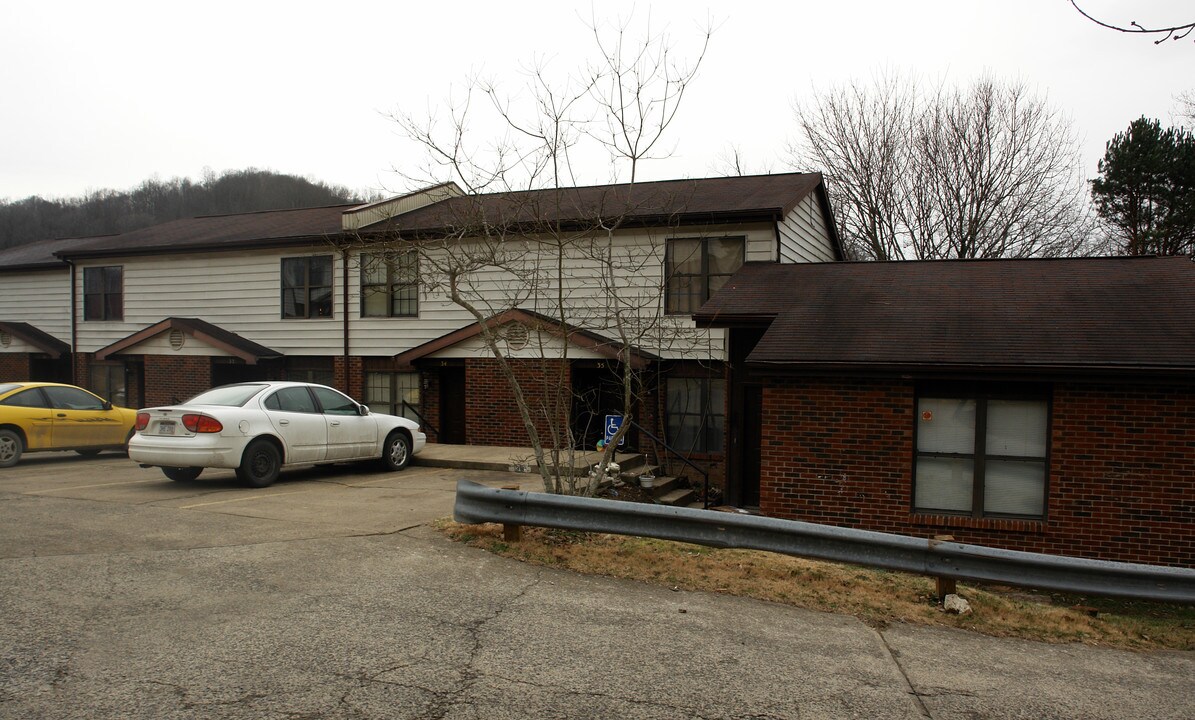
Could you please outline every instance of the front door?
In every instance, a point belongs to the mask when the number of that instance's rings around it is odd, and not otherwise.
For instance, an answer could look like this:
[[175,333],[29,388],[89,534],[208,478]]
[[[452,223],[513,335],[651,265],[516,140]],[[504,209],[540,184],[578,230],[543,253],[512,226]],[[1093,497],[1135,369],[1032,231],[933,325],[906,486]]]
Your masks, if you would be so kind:
[[441,367],[438,374],[440,394],[439,442],[449,444],[464,444],[466,440],[466,384],[465,367]]

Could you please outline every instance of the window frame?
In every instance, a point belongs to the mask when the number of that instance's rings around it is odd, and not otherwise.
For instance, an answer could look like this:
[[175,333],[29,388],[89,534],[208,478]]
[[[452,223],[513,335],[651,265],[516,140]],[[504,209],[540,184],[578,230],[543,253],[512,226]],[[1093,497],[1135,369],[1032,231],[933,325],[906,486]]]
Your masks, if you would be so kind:
[[[372,413],[379,404],[388,406],[388,411],[377,411],[386,414],[404,417],[417,423],[423,422],[419,416],[412,417],[407,414],[407,410],[402,404],[404,400],[403,393],[407,390],[414,390],[418,395],[419,399],[418,403],[408,403],[419,413],[423,413],[423,381],[422,374],[418,372],[380,371],[369,371],[365,373],[364,384],[363,403],[370,407]],[[378,386],[371,383],[371,376],[386,376],[388,380],[387,394],[388,400],[374,400],[370,392]],[[399,381],[400,376],[413,376],[415,381],[414,387],[404,387]]]
[[[665,242],[664,275],[664,306],[666,315],[691,315],[710,298],[710,277],[724,277],[728,278],[740,269],[746,261],[747,249],[747,239],[745,235],[719,235],[717,236],[698,236],[667,238]],[[710,256],[709,247],[711,242],[733,240],[740,242],[740,259],[738,267],[730,273],[710,273]],[[674,307],[673,278],[682,276],[696,278],[700,284],[700,302],[697,307],[682,310]],[[701,268],[699,274],[685,273],[678,274],[673,268],[675,257],[675,245],[680,242],[689,242],[696,241],[701,244],[700,259]]]
[[[416,248],[406,248],[401,250],[382,253],[362,253],[359,260],[360,268],[360,317],[418,317],[420,301],[419,264],[419,254]],[[385,313],[367,312],[367,294],[371,292],[383,293],[387,299]],[[385,263],[385,282],[366,282],[366,276],[373,263]],[[413,291],[413,298],[400,298],[403,303],[410,302],[414,309],[409,312],[395,312],[394,307],[397,291]],[[413,265],[410,282],[400,281],[401,270],[408,261]]]
[[[914,398],[910,508],[913,514],[974,518],[979,519],[1006,519],[1044,521],[1048,518],[1052,448],[1052,393],[1047,386],[1006,387],[988,386],[925,385],[917,388]],[[1037,402],[1043,404],[1045,415],[1044,442],[1045,456],[1003,455],[987,453],[987,427],[989,414],[988,405],[992,401],[1008,401]],[[1000,461],[1028,461],[1041,462],[1043,467],[1042,490],[1042,510],[1040,514],[1026,514],[991,512],[985,510],[986,471],[989,460]],[[919,450],[919,430],[922,412],[922,399],[947,400],[972,400],[976,402],[976,417],[972,453],[926,452]],[[918,463],[922,457],[969,459],[973,461],[971,511],[955,511],[938,508],[926,508],[917,506]]]
[[[728,419],[727,404],[728,400],[729,384],[724,376],[705,374],[688,374],[683,372],[670,375],[664,379],[664,426],[667,436],[667,442],[683,453],[706,455],[718,455],[726,452],[726,431]],[[679,416],[699,418],[697,438],[704,441],[690,447],[680,447],[672,433],[673,417],[679,415],[671,410],[670,386],[674,381],[689,382],[695,381],[701,384],[699,393],[700,407],[697,413],[683,412]],[[722,429],[718,436],[718,448],[711,448],[705,443],[706,433],[711,433],[711,428],[707,426],[710,418],[722,417]],[[710,412],[712,383],[722,382],[722,403],[717,412]]]
[[[123,266],[116,266],[96,266],[83,268],[83,320],[92,322],[105,321],[123,321]],[[94,277],[98,274],[99,291],[88,291],[89,277]],[[114,275],[119,286],[119,290],[109,290],[109,281]],[[112,306],[115,299],[115,307]]]
[[[310,256],[285,257],[280,260],[280,316],[282,320],[327,319],[335,319],[335,261],[333,255],[308,255]],[[313,285],[311,281],[313,262],[328,262],[328,285]],[[327,288],[327,315],[313,314],[313,290]],[[302,263],[304,267],[302,285],[288,286],[287,263]],[[287,300],[288,292],[304,299],[304,314],[287,314]]]

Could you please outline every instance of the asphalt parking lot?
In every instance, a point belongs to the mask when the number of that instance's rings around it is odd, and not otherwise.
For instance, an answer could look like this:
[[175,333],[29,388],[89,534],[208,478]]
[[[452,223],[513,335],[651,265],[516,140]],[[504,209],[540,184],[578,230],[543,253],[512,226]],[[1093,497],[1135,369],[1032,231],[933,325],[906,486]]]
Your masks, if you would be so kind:
[[28,456],[15,468],[0,470],[0,717],[7,718],[1162,718],[1195,718],[1195,653],[1133,653],[1080,646],[1054,646],[906,626],[872,628],[854,619],[757,602],[560,572],[509,561],[445,541],[427,523],[450,514],[456,480],[463,476],[498,486],[521,480],[527,490],[539,484],[531,475],[412,467],[398,474],[348,468],[289,470],[269,489],[239,487],[231,471],[209,471],[194,482],[175,483],[114,453],[91,459],[55,453]]

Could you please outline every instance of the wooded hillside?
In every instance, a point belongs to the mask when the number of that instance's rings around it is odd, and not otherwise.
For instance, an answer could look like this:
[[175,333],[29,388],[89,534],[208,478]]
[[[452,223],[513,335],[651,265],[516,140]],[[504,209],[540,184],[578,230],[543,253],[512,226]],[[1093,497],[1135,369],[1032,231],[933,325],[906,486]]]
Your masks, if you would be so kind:
[[314,207],[366,200],[347,188],[310,181],[300,177],[250,168],[216,174],[208,172],[198,183],[188,178],[150,179],[131,190],[98,190],[80,197],[48,200],[35,196],[13,201],[0,201],[0,249],[37,240],[112,234],[186,217],[302,207]]

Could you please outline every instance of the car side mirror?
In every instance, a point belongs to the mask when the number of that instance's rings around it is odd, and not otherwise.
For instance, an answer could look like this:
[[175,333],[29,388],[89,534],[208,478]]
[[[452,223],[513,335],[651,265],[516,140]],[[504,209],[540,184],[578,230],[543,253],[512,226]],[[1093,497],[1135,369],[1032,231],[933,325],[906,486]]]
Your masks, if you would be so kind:
[[105,400],[102,404],[102,409],[105,411],[111,411],[113,408],[113,404],[109,401]]
[[367,405],[359,405],[359,415],[366,416],[370,414],[370,411]]

